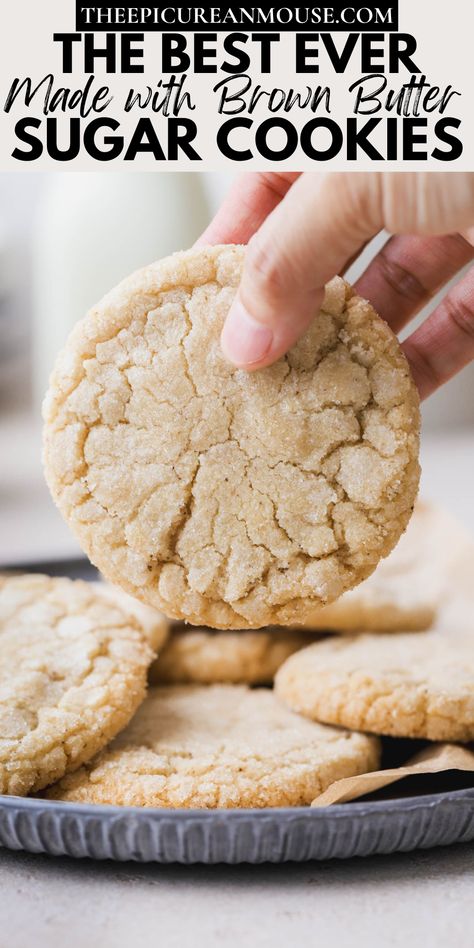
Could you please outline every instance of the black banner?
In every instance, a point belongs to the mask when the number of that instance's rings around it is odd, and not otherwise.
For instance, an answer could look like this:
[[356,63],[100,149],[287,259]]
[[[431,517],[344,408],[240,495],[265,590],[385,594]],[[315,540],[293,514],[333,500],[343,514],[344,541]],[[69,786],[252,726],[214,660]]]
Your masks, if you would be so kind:
[[257,6],[241,5],[234,2],[217,6],[186,5],[182,3],[169,6],[165,4],[153,5],[152,0],[135,0],[134,4],[120,0],[109,0],[89,5],[81,0],[76,0],[76,32],[150,31],[197,32],[210,31],[214,32],[239,30],[255,32],[261,31],[274,32],[294,31],[331,32],[335,31],[354,32],[385,32],[398,31],[398,0],[367,0],[361,3],[351,3],[337,2],[322,6],[307,6],[275,5],[269,2],[262,2]]

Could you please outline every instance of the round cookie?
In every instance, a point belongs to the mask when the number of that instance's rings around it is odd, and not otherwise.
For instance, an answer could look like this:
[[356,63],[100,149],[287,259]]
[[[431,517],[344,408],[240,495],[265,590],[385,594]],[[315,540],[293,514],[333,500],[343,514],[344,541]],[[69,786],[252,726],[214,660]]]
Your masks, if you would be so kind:
[[408,365],[393,332],[340,277],[328,284],[322,308],[308,331],[289,353],[272,366],[250,374],[227,363],[220,350],[220,333],[241,276],[245,248],[219,245],[180,253],[135,273],[113,290],[75,327],[55,367],[45,405],[44,468],[53,497],[88,556],[111,582],[173,617],[217,628],[252,628],[305,621],[312,608],[333,600],[368,576],[399,539],[409,520],[418,486],[419,402]]
[[47,791],[48,798],[79,802],[140,806],[217,808],[294,806],[308,804],[336,779],[376,769],[379,761],[379,743],[375,738],[314,724],[294,714],[277,701],[270,690],[220,685],[202,687],[192,686],[153,688],[131,723],[97,758]]
[[150,668],[149,679],[153,684],[213,684],[218,683],[231,684],[267,685],[272,683],[276,671],[290,655],[314,641],[315,636],[309,632],[294,631],[277,628],[269,628],[256,631],[220,631],[179,625],[171,628],[169,639]]
[[145,696],[147,669],[153,654],[136,622],[96,593],[91,584],[36,575],[0,577],[0,793],[22,795],[39,790],[91,758],[98,751],[126,725]]
[[342,632],[371,631],[377,632],[425,630],[432,625],[439,609],[450,589],[463,551],[472,552],[472,542],[461,525],[443,510],[429,503],[418,501],[406,531],[390,555],[381,561],[372,575],[353,590],[348,591],[336,601],[325,606],[315,608],[305,623],[307,628]]
[[106,583],[98,582],[93,584],[97,591],[137,621],[152,649],[156,652],[161,650],[168,638],[170,629],[170,621],[161,613],[152,607],[148,606],[125,592],[120,588],[112,586]]
[[444,620],[446,625],[424,633],[397,633],[330,638],[310,646],[288,659],[275,676],[275,689],[278,697],[294,710],[313,720],[383,735],[439,741],[474,741],[474,634],[472,629],[462,632]]

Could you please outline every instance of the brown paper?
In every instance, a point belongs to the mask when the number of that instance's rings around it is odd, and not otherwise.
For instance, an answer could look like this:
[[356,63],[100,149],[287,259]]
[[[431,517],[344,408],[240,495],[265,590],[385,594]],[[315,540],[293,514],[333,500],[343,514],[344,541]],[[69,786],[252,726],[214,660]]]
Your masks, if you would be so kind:
[[436,743],[424,749],[409,759],[405,765],[397,768],[382,770],[357,776],[340,779],[331,785],[310,804],[314,807],[326,806],[336,803],[346,802],[374,792],[408,776],[439,773],[444,771],[453,770],[469,772],[474,772],[474,750],[469,746],[464,746],[446,743]]

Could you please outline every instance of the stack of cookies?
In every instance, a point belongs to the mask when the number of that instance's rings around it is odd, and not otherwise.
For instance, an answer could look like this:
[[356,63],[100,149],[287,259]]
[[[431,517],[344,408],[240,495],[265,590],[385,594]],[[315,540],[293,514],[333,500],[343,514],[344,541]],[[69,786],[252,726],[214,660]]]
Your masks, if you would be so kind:
[[396,338],[369,305],[338,277],[328,284],[322,308],[306,335],[275,365],[250,375],[229,365],[220,353],[219,334],[240,278],[244,250],[238,247],[213,247],[178,254],[132,275],[100,302],[74,330],[54,369],[45,408],[45,471],[52,495],[84,550],[108,581],[100,585],[33,577],[6,577],[0,583],[0,786],[0,792],[18,794],[42,791],[50,798],[72,801],[166,807],[261,807],[308,804],[337,779],[378,769],[381,734],[463,741],[474,739],[474,666],[467,627],[453,627],[443,603],[470,548],[460,529],[434,508],[418,504],[411,520],[418,487],[419,408],[416,390]]

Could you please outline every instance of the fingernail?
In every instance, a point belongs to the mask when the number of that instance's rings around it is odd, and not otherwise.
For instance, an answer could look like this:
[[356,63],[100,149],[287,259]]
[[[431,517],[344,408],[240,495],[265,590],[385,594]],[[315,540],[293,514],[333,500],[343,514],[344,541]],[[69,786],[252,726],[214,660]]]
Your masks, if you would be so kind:
[[262,360],[267,354],[272,344],[273,338],[273,333],[271,329],[256,322],[247,311],[238,298],[232,304],[221,335],[221,345],[223,352],[227,359],[236,365],[242,367],[249,366]]

